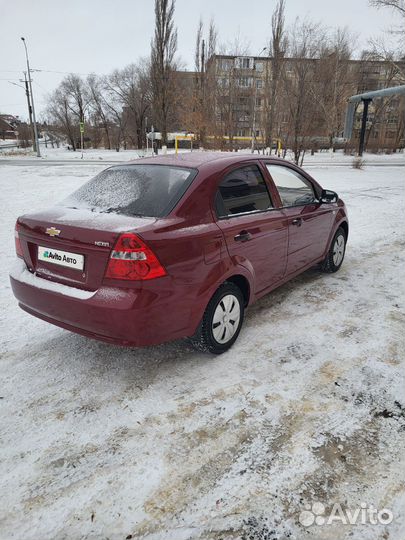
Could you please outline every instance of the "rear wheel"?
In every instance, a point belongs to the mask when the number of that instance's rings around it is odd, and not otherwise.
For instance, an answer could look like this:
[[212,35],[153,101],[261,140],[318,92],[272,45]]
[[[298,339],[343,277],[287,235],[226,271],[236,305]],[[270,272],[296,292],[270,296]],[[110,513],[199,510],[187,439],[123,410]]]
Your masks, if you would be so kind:
[[321,267],[324,272],[332,273],[338,271],[343,262],[345,253],[346,243],[346,236],[345,232],[343,228],[339,228],[336,233],[331,244],[331,246],[325,259],[323,262]]
[[211,299],[205,311],[201,322],[195,334],[190,338],[193,345],[196,349],[215,354],[221,354],[230,348],[236,340],[238,336],[243,322],[244,314],[244,302],[243,295],[239,288],[234,284],[230,282],[224,282],[217,290]]

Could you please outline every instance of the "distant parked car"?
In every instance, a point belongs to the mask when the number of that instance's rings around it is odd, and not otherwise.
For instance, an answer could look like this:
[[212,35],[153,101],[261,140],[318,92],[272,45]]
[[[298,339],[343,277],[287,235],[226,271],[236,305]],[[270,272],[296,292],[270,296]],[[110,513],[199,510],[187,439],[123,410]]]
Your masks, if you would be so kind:
[[327,272],[336,272],[343,262],[349,227],[345,205],[334,192],[325,190],[302,169],[280,159],[261,156],[195,152],[193,153],[143,159],[110,167],[85,184],[60,204],[42,212],[27,214],[18,218],[15,231],[15,242],[19,265],[11,273],[12,289],[22,309],[46,321],[89,337],[129,346],[144,346],[187,337],[200,349],[218,354],[227,350],[237,340],[243,321],[245,308],[264,295],[317,263]]

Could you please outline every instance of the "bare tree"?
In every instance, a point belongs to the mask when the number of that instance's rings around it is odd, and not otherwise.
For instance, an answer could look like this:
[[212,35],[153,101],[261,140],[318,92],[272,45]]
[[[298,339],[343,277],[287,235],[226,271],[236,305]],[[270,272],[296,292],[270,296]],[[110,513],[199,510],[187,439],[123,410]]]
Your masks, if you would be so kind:
[[94,74],[88,76],[87,81],[87,85],[90,98],[90,108],[93,113],[96,127],[100,124],[105,133],[105,141],[107,149],[111,149],[110,126],[110,120],[108,116],[108,109],[104,94],[104,87],[102,78]]
[[405,0],[370,0],[370,5],[374,6],[378,8],[383,7],[391,8],[394,12],[398,14],[402,17],[405,18]]
[[312,91],[325,127],[329,141],[329,147],[333,145],[334,138],[340,136],[343,129],[345,108],[347,97],[357,92],[356,83],[350,61],[355,40],[354,36],[345,28],[337,28],[331,37],[327,38],[321,46],[320,57],[316,64],[314,80],[312,87]]
[[[125,124],[127,133],[133,144],[139,148],[143,147],[145,140],[145,119],[150,108],[151,98],[151,83],[149,75],[150,71],[149,63],[145,60],[141,60],[138,64],[132,64],[121,70],[115,70],[107,79],[105,83],[108,90],[115,95],[121,105],[121,114],[127,118]],[[114,111],[118,110],[115,104]]]
[[[126,128],[128,118],[123,115],[123,108],[121,96],[116,91],[112,83],[110,82],[109,77],[105,77],[104,82],[104,89],[105,101],[109,117],[111,118],[112,124],[110,132],[112,141],[117,152],[119,152],[122,142],[125,150],[127,146],[126,141]],[[113,75],[109,76],[113,78]]]
[[65,95],[67,99],[67,104],[73,115],[77,117],[77,122],[84,122],[86,112],[90,102],[90,97],[85,82],[79,75],[74,74],[70,74],[63,79],[60,86],[61,90]]
[[[196,37],[195,54],[194,65],[196,74],[199,75],[203,70],[204,55],[205,53],[204,46],[205,48],[203,37],[203,22],[201,18],[200,19],[197,28]],[[202,81],[198,80],[199,84]]]
[[215,54],[217,46],[217,40],[218,34],[214,19],[211,19],[210,21],[208,37],[207,61]]
[[204,144],[207,131],[212,129],[214,101],[215,79],[208,68],[209,62],[215,53],[217,34],[216,28],[213,20],[210,21],[208,33],[208,40],[204,40],[204,26],[201,18],[197,28],[196,36],[194,90],[191,100],[187,107],[186,124],[189,128],[196,133],[199,141]]
[[169,114],[175,98],[175,79],[173,73],[175,70],[175,56],[177,49],[177,31],[174,25],[174,20],[175,0],[155,0],[155,32],[154,37],[151,43],[151,72],[154,108],[154,113],[157,118],[162,136],[163,143],[167,143],[167,137]]
[[76,150],[79,133],[79,123],[83,122],[91,100],[85,81],[79,76],[75,74],[69,74],[64,78],[55,92],[49,97],[48,115],[54,119],[59,128],[70,144],[73,150]]
[[269,56],[271,56],[271,71],[267,70],[266,77],[266,123],[265,127],[266,137],[266,144],[271,150],[273,135],[277,130],[275,124],[276,114],[279,109],[278,105],[281,75],[286,46],[285,25],[285,18],[284,14],[285,8],[285,0],[279,0],[272,15],[271,25],[272,31],[272,35],[269,47]]
[[61,135],[67,139],[73,150],[76,150],[76,142],[79,135],[79,131],[76,119],[73,113],[67,96],[63,90],[59,87],[49,96],[47,112],[50,120],[55,125],[54,132]]
[[310,144],[311,135],[318,133],[321,122],[318,106],[315,101],[313,91],[313,83],[317,58],[319,54],[321,44],[324,40],[324,31],[320,25],[310,22],[301,22],[297,19],[296,23],[289,33],[289,49],[290,57],[284,63],[282,74],[283,80],[283,91],[286,97],[285,101],[287,108],[287,139],[286,143],[291,145],[294,156],[294,160],[296,164],[302,163],[306,151]]
[[[215,90],[217,134],[220,138],[220,145],[223,146],[224,137],[228,137],[229,146],[232,150],[234,143],[234,138],[237,133],[237,124],[239,113],[239,79],[235,68],[233,59],[223,61],[225,66],[216,66],[216,86]],[[248,100],[249,104],[252,101]]]
[[252,76],[242,77],[240,70],[236,66],[237,58],[249,55],[249,44],[238,32],[232,41],[219,46],[220,55],[228,56],[228,58],[221,59],[217,59],[210,72],[214,85],[211,93],[214,97],[213,116],[216,126],[215,133],[219,139],[221,149],[224,145],[224,137],[228,138],[228,145],[230,149],[234,148],[238,124],[241,118],[246,119],[246,126],[251,126],[251,120],[254,91],[254,79]]
[[219,46],[219,53],[223,55],[240,56],[246,56],[250,54],[250,42],[245,39],[241,35],[240,31],[235,35],[232,41],[230,41],[223,43]]
[[215,128],[215,105],[216,81],[215,72],[209,70],[210,61],[212,62],[216,53],[218,32],[214,21],[212,18],[210,21],[208,33],[208,43],[206,50],[204,73],[204,91],[203,93],[205,106],[203,110],[204,114],[204,125],[205,133],[215,133],[216,129]]
[[205,134],[204,125],[204,113],[205,75],[206,61],[205,56],[206,52],[205,47],[205,41],[203,37],[204,27],[201,17],[197,26],[194,61],[194,86],[193,91],[190,97],[190,101],[186,104],[184,123],[187,125],[188,129],[196,133],[198,139],[203,143]]
[[61,83],[58,88],[50,97],[49,101],[48,114],[68,140],[73,149],[76,149],[79,132],[79,122],[83,121],[86,114],[86,134],[91,140],[93,147],[98,147],[102,141],[104,132],[106,145],[110,150],[113,138],[115,148],[119,151],[122,141],[125,147],[128,141],[135,147],[142,148],[145,141],[145,118],[150,109],[151,95],[150,65],[148,61],[142,59],[136,64],[132,64],[120,70],[116,70],[110,75],[106,77],[98,77],[92,74],[85,80],[73,74],[68,75]]
[[379,8],[390,8],[398,17],[398,25],[385,31],[385,36],[371,39],[370,43],[374,55],[380,59],[391,63],[395,68],[401,72],[402,80],[405,81],[405,71],[403,65],[400,61],[405,57],[405,0],[369,0],[370,5]]

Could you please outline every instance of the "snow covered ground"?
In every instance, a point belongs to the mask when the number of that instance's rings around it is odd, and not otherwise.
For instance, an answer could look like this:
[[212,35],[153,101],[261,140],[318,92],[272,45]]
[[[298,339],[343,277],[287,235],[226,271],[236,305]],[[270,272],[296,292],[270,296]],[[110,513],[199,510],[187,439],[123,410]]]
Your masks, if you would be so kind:
[[[96,149],[88,149],[83,151],[83,158],[80,150],[75,152],[67,150],[65,146],[58,148],[45,147],[41,145],[41,157],[39,160],[32,151],[27,149],[18,149],[12,152],[0,152],[0,161],[18,158],[23,160],[48,161],[104,161],[106,162],[127,161],[142,157],[152,151],[140,150],[121,150],[119,153],[114,150]],[[351,166],[354,156],[346,155],[340,150],[334,153],[330,151],[319,151],[312,156],[307,152],[304,157],[304,165],[345,166]],[[366,164],[381,165],[405,165],[405,157],[404,150],[391,155],[381,154],[365,153],[363,159]],[[293,160],[293,155],[290,151],[286,154],[288,159]],[[243,149],[241,153],[250,153],[251,149]],[[167,153],[174,153],[174,149],[168,149]],[[179,148],[179,152],[187,152],[188,150]]]
[[41,158],[37,158],[35,153],[34,153],[29,149],[23,149],[3,150],[0,154],[0,160],[3,159],[17,158],[28,160],[33,159],[38,159],[50,161],[64,160],[74,161],[89,160],[100,161],[104,160],[109,161],[127,161],[132,159],[136,159],[143,156],[147,151],[138,150],[122,150],[119,152],[112,150],[98,149],[92,149],[84,150],[82,159],[82,152],[79,150],[74,152],[69,150],[65,147],[55,148],[50,147],[46,148],[41,145]]
[[[336,275],[324,275],[313,269],[259,301],[248,312],[243,331],[233,349],[218,358],[197,353],[182,341],[146,349],[119,348],[89,340],[31,317],[17,307],[8,282],[8,269],[14,261],[13,226],[18,215],[61,199],[104,167],[100,162],[41,166],[0,164],[2,207],[0,286],[1,311],[0,464],[0,539],[100,539],[121,540],[132,538],[162,539],[258,540],[311,539],[402,540],[405,536],[405,482],[405,401],[404,358],[405,288],[405,170],[394,157],[385,157],[388,167],[369,166],[362,170],[312,165],[308,170],[327,188],[337,190],[347,203],[351,228],[346,260]],[[324,504],[326,518],[335,503],[352,510],[365,505],[392,511],[394,520],[388,525],[364,523],[304,526],[298,517],[316,501]]]

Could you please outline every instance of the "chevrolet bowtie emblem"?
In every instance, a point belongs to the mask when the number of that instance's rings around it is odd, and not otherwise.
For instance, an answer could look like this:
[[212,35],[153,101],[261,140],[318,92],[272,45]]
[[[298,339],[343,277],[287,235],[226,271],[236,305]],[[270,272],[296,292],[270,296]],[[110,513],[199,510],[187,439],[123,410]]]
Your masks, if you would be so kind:
[[62,232],[54,227],[49,227],[51,228],[47,228],[45,232],[49,235],[52,236],[57,236]]

